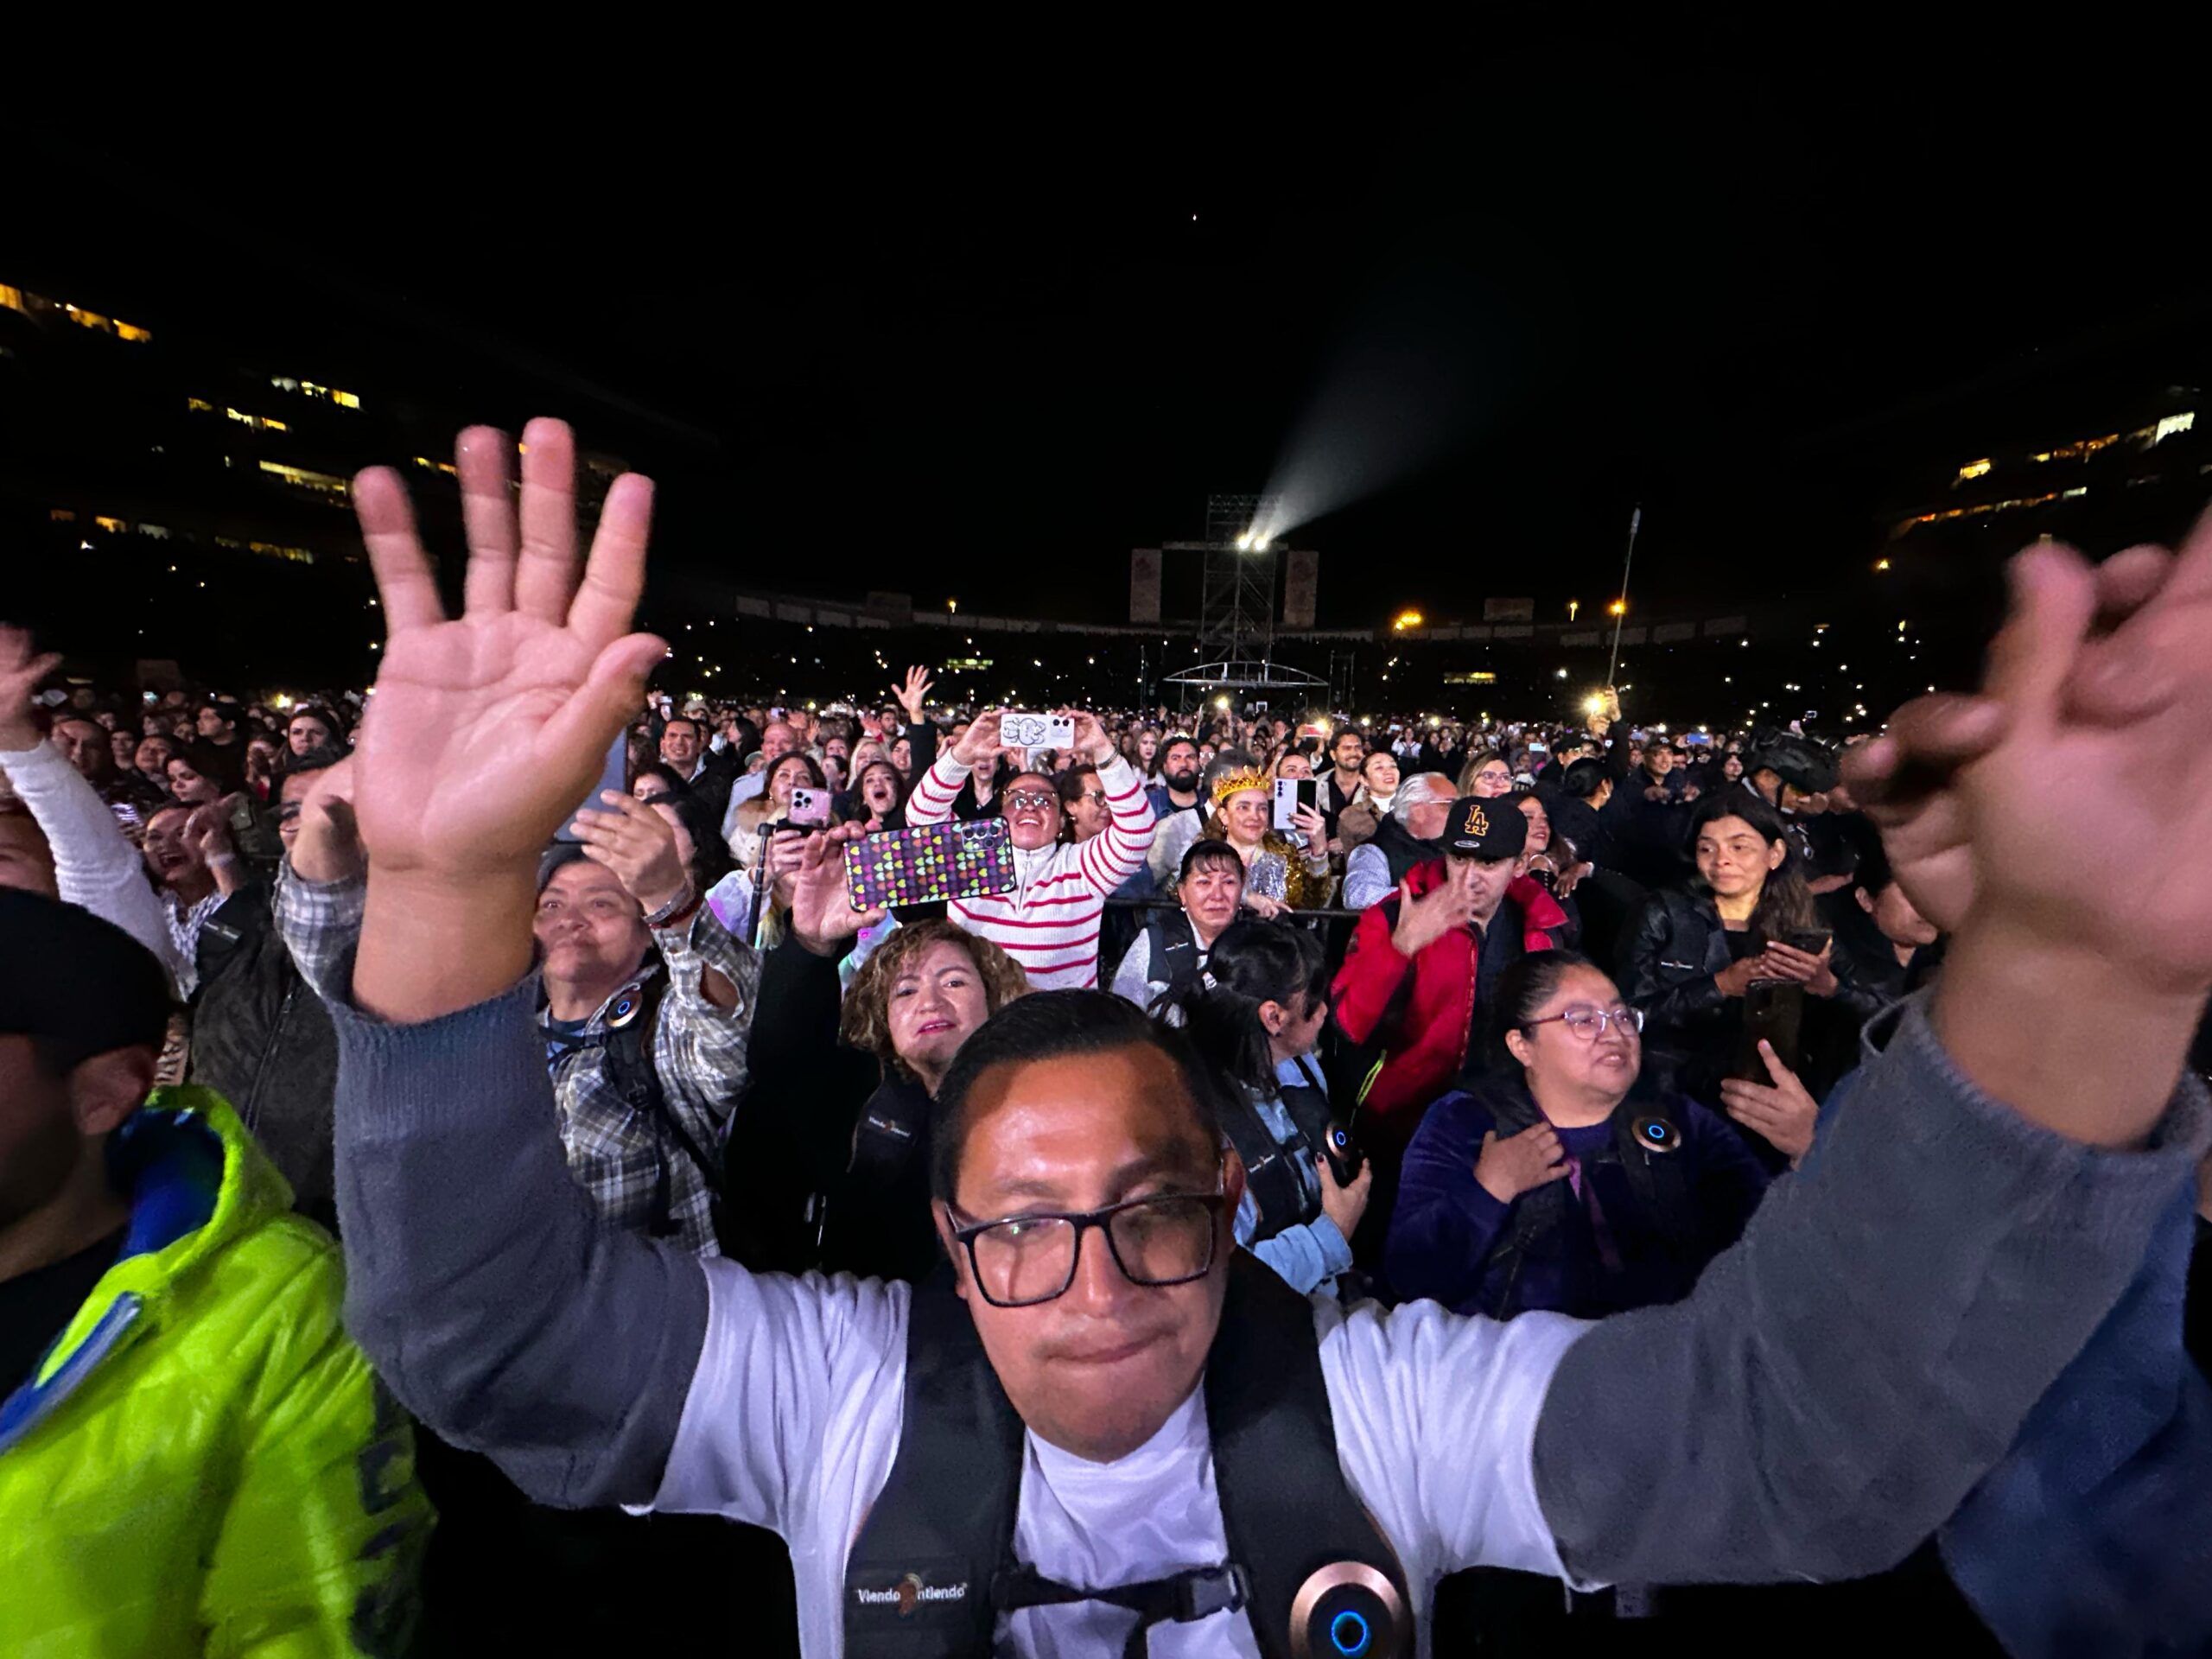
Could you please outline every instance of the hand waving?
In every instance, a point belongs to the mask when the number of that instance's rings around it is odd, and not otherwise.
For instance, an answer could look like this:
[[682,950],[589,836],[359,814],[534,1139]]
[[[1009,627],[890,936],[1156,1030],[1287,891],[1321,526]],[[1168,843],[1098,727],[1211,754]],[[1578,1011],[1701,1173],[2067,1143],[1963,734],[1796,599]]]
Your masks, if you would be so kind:
[[1472,899],[1457,881],[1447,881],[1417,899],[1412,895],[1409,880],[1400,882],[1400,911],[1390,940],[1398,953],[1410,958],[1453,930],[1472,920]]
[[62,659],[58,653],[39,654],[33,650],[31,634],[22,629],[0,625],[0,751],[25,752],[36,747],[41,740],[39,729],[32,716],[32,698],[40,681],[59,666]]
[[634,474],[618,480],[609,493],[580,588],[576,577],[573,437],[564,423],[539,419],[525,428],[518,515],[508,480],[512,440],[489,427],[465,430],[455,447],[469,556],[462,617],[446,620],[403,482],[388,468],[371,468],[356,480],[355,501],[390,632],[377,683],[374,710],[357,752],[356,804],[360,836],[373,869],[458,875],[527,866],[594,782],[602,756],[642,699],[646,672],[665,651],[659,639],[626,632],[641,591],[652,486]]
[[466,430],[455,446],[468,561],[462,617],[446,620],[403,484],[389,468],[370,468],[356,480],[354,499],[390,633],[369,718],[354,753],[353,799],[370,880],[352,992],[361,1007],[391,1021],[426,1020],[481,1001],[515,983],[531,963],[535,863],[542,848],[594,783],[605,753],[643,701],[646,673],[666,649],[658,639],[627,632],[641,590],[652,486],[635,475],[615,480],[578,586],[572,436],[563,423],[538,419],[526,429],[519,504],[510,494],[508,437],[487,427]]
[[911,724],[918,725],[923,721],[925,701],[933,683],[925,667],[918,665],[909,667],[903,684],[893,686],[894,695]]

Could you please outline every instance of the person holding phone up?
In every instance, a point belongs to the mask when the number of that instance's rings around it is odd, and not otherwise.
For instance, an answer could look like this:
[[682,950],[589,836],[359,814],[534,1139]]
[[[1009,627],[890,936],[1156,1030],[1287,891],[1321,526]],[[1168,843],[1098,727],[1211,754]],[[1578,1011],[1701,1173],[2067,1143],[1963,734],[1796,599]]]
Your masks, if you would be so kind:
[[[1093,714],[1065,709],[1058,712],[1073,721],[1074,747],[1094,763],[1109,820],[1103,831],[1077,844],[1059,842],[1063,810],[1053,779],[1035,772],[1019,772],[997,791],[999,809],[1009,826],[1019,880],[1010,892],[951,899],[947,907],[950,920],[1004,948],[1025,969],[1035,989],[1093,988],[1097,984],[1101,921],[1107,897],[1145,865],[1156,822],[1135,772]],[[998,756],[1002,709],[984,710],[918,781],[906,809],[909,827],[948,822],[971,774]]]
[[[1624,987],[1630,1003],[1645,1014],[1644,1042],[1655,1070],[1677,1090],[1701,1101],[1718,1101],[1724,1076],[1756,1076],[1746,1060],[1795,1070],[1803,1052],[1792,1043],[1777,1042],[1774,1060],[1746,1054],[1745,1000],[1755,986],[1779,985],[1781,993],[1762,992],[1760,1000],[1782,1005],[1781,1027],[1787,1031],[1790,1003],[1816,1027],[1825,1003],[1856,1023],[1872,1015],[1880,999],[1851,982],[1794,861],[1787,828],[1774,810],[1745,791],[1726,791],[1700,801],[1691,810],[1688,840],[1697,874],[1683,887],[1652,893],[1631,927],[1624,950]],[[1788,1154],[1746,1124],[1756,1149],[1777,1166]],[[1833,1077],[1812,1079],[1815,1095]]]

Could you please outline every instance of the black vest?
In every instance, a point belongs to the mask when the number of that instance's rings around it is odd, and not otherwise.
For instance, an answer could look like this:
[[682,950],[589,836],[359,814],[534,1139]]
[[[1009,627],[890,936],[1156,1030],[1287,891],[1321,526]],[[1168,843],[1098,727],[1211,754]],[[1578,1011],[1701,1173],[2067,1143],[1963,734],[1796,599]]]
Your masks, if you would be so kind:
[[[1684,1141],[1679,1127],[1663,1109],[1663,1100],[1632,1096],[1613,1113],[1611,1142],[1604,1160],[1620,1164],[1640,1211],[1655,1224],[1670,1249],[1686,1253],[1694,1248],[1700,1231],[1690,1176],[1679,1155]],[[1568,1182],[1560,1179],[1529,1190],[1516,1201],[1510,1225],[1500,1230],[1483,1266],[1485,1274],[1501,1261],[1508,1264],[1508,1277],[1497,1306],[1484,1310],[1497,1319],[1511,1318],[1521,1265],[1531,1246],[1562,1224],[1573,1196]],[[1479,1090],[1502,1140],[1544,1121],[1525,1085],[1516,1078],[1497,1077]]]
[[1280,1142],[1241,1089],[1225,1090],[1221,1126],[1243,1163],[1259,1218],[1252,1243],[1269,1238],[1294,1225],[1311,1223],[1322,1213],[1318,1184],[1309,1188],[1303,1172],[1319,1157],[1327,1156],[1340,1183],[1356,1179],[1362,1157],[1347,1126],[1333,1116],[1326,1092],[1307,1061],[1300,1061],[1310,1081],[1300,1085],[1278,1085],[1277,1093],[1294,1126],[1290,1141]]
[[1197,981],[1203,970],[1203,955],[1187,915],[1179,906],[1150,912],[1146,923],[1149,957],[1147,981],[1166,982],[1167,995],[1171,995]]
[[[1245,1251],[1231,1258],[1221,1323],[1209,1355],[1204,1383],[1216,1480],[1230,1559],[1159,1581],[1088,1597],[1040,1580],[1014,1557],[1014,1529],[1024,1453],[1024,1427],[999,1384],[947,1267],[915,1288],[910,1306],[902,1424],[894,1465],[846,1560],[843,1617],[845,1651],[855,1659],[988,1659],[1001,1611],[1020,1606],[1096,1598],[1141,1609],[1128,1653],[1143,1654],[1145,1621],[1201,1617],[1226,1607],[1243,1610],[1268,1659],[1290,1659],[1294,1653],[1411,1654],[1413,1646],[1407,1584],[1392,1548],[1348,1487],[1338,1459],[1311,1305]],[[1306,1643],[1294,1646],[1291,1615],[1303,1592]]]
[[1414,868],[1442,855],[1439,843],[1417,841],[1395,817],[1386,814],[1379,821],[1377,829],[1370,843],[1382,849],[1386,858],[1391,884],[1395,886],[1403,881]]

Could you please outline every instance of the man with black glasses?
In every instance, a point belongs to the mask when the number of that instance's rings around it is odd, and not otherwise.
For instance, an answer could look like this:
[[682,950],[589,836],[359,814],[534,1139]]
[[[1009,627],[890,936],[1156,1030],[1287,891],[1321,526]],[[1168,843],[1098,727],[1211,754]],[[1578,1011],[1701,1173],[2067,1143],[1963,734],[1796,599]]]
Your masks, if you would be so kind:
[[[2031,551],[1983,699],[1910,708],[1855,763],[1859,796],[1893,828],[1900,879],[1967,911],[1935,999],[1897,1017],[1820,1149],[1681,1304],[1595,1324],[1534,1313],[1503,1326],[1417,1302],[1389,1313],[1306,1303],[1228,1244],[1243,1171],[1222,1148],[1209,1085],[1175,1041],[1118,999],[1079,991],[1017,1000],[971,1037],[938,1092],[933,1192],[950,1269],[919,1287],[753,1274],[608,1226],[564,1179],[529,974],[535,851],[585,791],[664,647],[626,630],[641,588],[650,485],[615,483],[580,589],[569,549],[540,545],[517,563],[513,528],[473,514],[468,614],[446,621],[396,474],[371,470],[353,493],[391,632],[355,792],[372,877],[353,971],[334,986],[351,1323],[396,1392],[427,1421],[463,1432],[541,1501],[709,1511],[776,1528],[792,1541],[807,1653],[1121,1655],[1145,1630],[1154,1656],[1289,1651],[1401,1652],[1438,1576],[1471,1563],[1538,1569],[1578,1583],[1845,1576],[1886,1567],[1953,1513],[2121,1294],[2212,1129],[2182,1059],[2212,980],[2212,869],[2184,865],[2140,896],[2075,855],[2056,775],[2111,778],[2102,828],[2120,868],[2212,832],[2212,753],[2186,741],[2212,710],[2212,639],[2183,596],[2212,586],[2212,534],[2161,584],[2109,594],[2071,554]],[[574,462],[566,427],[536,422],[523,451],[523,517],[556,524]],[[813,847],[791,912],[798,937],[824,940],[853,925],[836,859]],[[463,490],[506,512],[512,439],[479,429],[460,446]],[[537,767],[473,790],[490,723],[517,721]]]

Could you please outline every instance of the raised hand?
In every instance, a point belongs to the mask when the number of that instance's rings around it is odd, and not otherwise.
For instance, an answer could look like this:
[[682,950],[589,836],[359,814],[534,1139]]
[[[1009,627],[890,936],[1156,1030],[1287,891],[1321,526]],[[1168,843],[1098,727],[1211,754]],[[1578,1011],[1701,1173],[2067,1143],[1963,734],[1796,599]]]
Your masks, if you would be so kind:
[[619,791],[601,791],[600,799],[606,810],[586,808],[575,814],[575,834],[586,856],[612,871],[649,917],[658,912],[690,891],[691,883],[671,824],[650,805]]
[[468,554],[463,616],[446,620],[403,482],[390,468],[371,468],[358,477],[353,495],[389,632],[375,689],[374,712],[357,751],[356,806],[362,839],[373,868],[391,874],[418,869],[459,874],[527,867],[595,780],[605,753],[643,696],[645,674],[666,649],[658,639],[627,632],[641,589],[652,486],[631,474],[610,490],[580,588],[576,566],[573,438],[564,423],[537,419],[525,429],[518,512],[508,480],[513,441],[493,428],[469,428],[455,449]]
[[953,757],[959,765],[972,770],[998,753],[1001,709],[989,709],[980,712],[952,749]]
[[918,725],[923,721],[926,696],[934,685],[925,667],[915,664],[907,671],[903,684],[893,684],[893,695],[906,715],[909,725]]
[[231,834],[229,815],[243,797],[234,794],[220,800],[195,806],[188,815],[181,835],[184,842],[207,868],[219,892],[228,896],[242,885],[237,855]]
[[845,849],[865,835],[861,825],[844,825],[826,833],[805,837],[791,894],[790,919],[792,932],[804,947],[819,956],[841,954],[847,943],[862,928],[880,922],[885,912],[880,906],[857,912],[853,909],[845,870]]
[[25,630],[0,624],[0,751],[22,753],[38,747],[41,734],[32,715],[33,697],[40,682],[59,667],[62,659],[59,653],[37,653],[33,650],[31,635]]
[[[2093,572],[2075,553],[2053,544],[2031,549],[2010,569],[2013,608],[1993,646],[1981,699],[1904,713],[1889,734],[1851,757],[1847,781],[1899,849],[1891,854],[1909,897],[1956,935],[1929,1015],[1934,1027],[1963,1074],[2033,1122],[2095,1146],[2139,1142],[2164,1109],[2186,1054],[2212,976],[2212,870],[2196,853],[2212,839],[2212,757],[2201,741],[2212,712],[2212,533],[2201,525],[2177,560],[2145,549]],[[2098,852],[2083,858],[2068,813],[2086,786],[2098,790]],[[2158,880],[2123,877],[2122,871],[2157,870]],[[1933,735],[1904,717],[1919,711]]]
[[661,640],[627,632],[642,586],[652,486],[635,475],[614,481],[578,586],[572,435],[560,421],[537,420],[525,429],[519,505],[507,483],[513,442],[492,428],[470,428],[455,446],[468,560],[463,616],[446,620],[402,480],[388,468],[371,468],[356,479],[354,499],[389,631],[372,709],[354,753],[356,818],[369,864],[369,887],[353,991],[362,1007],[391,1020],[425,1020],[480,1001],[512,985],[529,966],[537,855],[596,780],[604,755],[644,700],[646,672],[666,652]]
[[353,805],[353,760],[350,757],[313,774],[306,798],[300,804],[298,830],[285,856],[295,874],[309,881],[327,882],[348,879],[362,874],[364,861]]
[[1096,766],[1103,766],[1118,755],[1118,750],[1112,737],[1107,733],[1094,713],[1071,709],[1055,711],[1073,720],[1073,747]]
[[[1937,693],[1904,703],[1891,718],[1885,734],[1846,750],[1840,766],[1849,794],[1881,829],[1885,853],[1907,895],[1924,917],[1947,932],[1956,931],[1976,896],[1967,798],[1957,788],[1966,768],[1991,753],[2005,736],[2012,712],[2007,689],[2019,680],[2019,661],[2047,648],[2022,604],[2022,579],[2015,578],[2015,613],[1992,648],[1990,682],[1980,696]],[[2171,556],[2160,548],[2139,547],[2114,555],[2094,569],[2093,597],[2096,620],[2107,631],[2118,629],[2157,599],[2174,565]],[[2067,673],[2070,700],[2094,702],[2098,694],[2088,677],[2096,660],[2084,652]]]
[[1447,881],[1419,898],[1412,896],[1409,880],[1400,882],[1400,910],[1390,939],[1395,950],[1409,958],[1456,928],[1472,921],[1473,897],[1456,881]]

